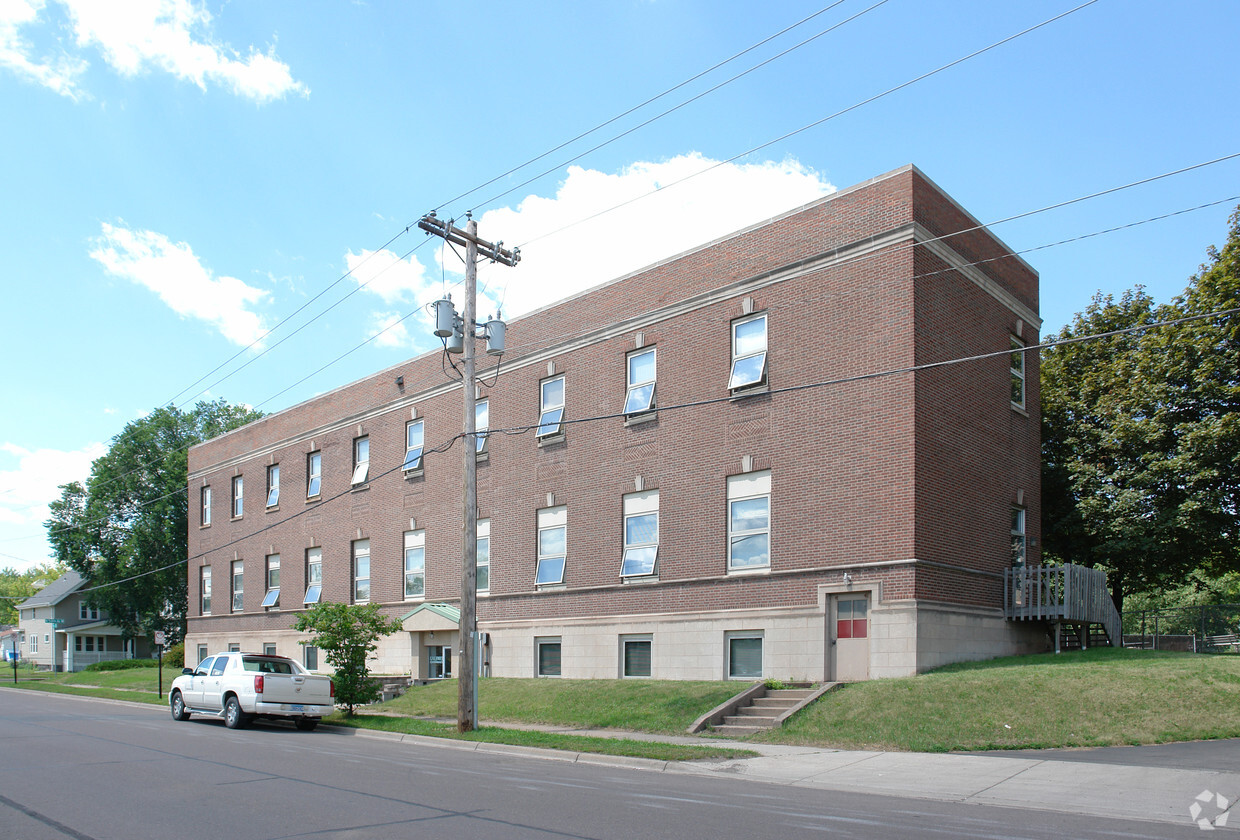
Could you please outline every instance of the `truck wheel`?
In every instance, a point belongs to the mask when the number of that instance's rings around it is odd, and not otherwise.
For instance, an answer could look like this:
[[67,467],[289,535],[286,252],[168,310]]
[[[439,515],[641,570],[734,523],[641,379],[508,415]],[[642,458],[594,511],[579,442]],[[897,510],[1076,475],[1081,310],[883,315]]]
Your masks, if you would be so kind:
[[305,731],[313,731],[317,726],[320,720],[307,718],[305,719],[299,719],[295,721],[295,725],[298,730]]
[[235,696],[230,696],[226,702],[225,709],[225,723],[227,728],[234,729],[244,728],[249,722],[249,716],[242,712],[238,701]]
[[172,718],[177,721],[187,721],[190,717],[190,713],[186,710],[182,695],[179,691],[173,693],[170,704]]

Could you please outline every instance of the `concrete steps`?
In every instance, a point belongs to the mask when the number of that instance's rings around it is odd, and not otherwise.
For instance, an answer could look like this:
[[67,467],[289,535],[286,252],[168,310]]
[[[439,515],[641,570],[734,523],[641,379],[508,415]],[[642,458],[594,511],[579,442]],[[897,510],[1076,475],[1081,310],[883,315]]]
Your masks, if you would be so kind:
[[778,727],[795,710],[817,696],[822,690],[810,688],[767,690],[763,693],[747,698],[745,703],[739,705],[713,726],[713,733],[730,736],[745,736]]

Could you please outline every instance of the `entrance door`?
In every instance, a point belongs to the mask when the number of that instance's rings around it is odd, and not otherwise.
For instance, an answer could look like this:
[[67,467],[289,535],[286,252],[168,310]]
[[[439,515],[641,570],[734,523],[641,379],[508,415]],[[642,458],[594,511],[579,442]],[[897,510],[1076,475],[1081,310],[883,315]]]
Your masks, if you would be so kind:
[[869,594],[862,593],[854,595],[839,595],[834,598],[834,618],[831,635],[833,643],[832,679],[836,681],[850,681],[865,680],[869,678],[869,623],[868,616]]
[[451,646],[427,646],[428,679],[446,679],[451,678],[451,657],[452,651]]

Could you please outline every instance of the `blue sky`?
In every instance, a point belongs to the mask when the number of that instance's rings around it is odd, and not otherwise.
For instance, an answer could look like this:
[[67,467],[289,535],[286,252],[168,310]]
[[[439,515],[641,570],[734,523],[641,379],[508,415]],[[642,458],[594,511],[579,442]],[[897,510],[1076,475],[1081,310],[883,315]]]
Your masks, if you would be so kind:
[[[875,175],[913,162],[983,222],[990,223],[1240,152],[1240,114],[1234,106],[1234,58],[1240,8],[1233,0],[1101,0],[925,79],[901,85],[1080,5],[1072,0],[851,0],[767,4],[670,0],[510,4],[8,0],[0,3],[0,252],[5,255],[0,432],[0,566],[29,567],[49,556],[42,524],[59,485],[81,477],[125,424],[161,404],[216,396],[273,412],[434,347],[421,307],[460,279],[460,263],[410,224],[434,208],[446,219],[473,210],[483,237],[523,248],[517,269],[483,266],[484,313],[501,304],[509,318]],[[1221,244],[1240,191],[1240,157],[993,227],[1015,251],[1031,249],[1227,199],[1206,209],[1025,254],[1041,274],[1044,333],[1056,331],[1100,291],[1116,294],[1141,283],[1161,302],[1182,290],[1212,244]],[[574,138],[788,28],[794,28],[583,138]],[[308,302],[286,325],[262,335]]]

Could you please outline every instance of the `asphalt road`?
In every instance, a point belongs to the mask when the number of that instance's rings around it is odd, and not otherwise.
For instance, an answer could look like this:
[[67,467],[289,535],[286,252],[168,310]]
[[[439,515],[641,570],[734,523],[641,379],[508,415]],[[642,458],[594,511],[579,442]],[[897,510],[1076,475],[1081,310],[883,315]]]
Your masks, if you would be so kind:
[[275,723],[232,732],[216,721],[173,722],[164,710],[18,691],[0,691],[0,840],[171,840],[375,839],[525,840],[529,838],[672,838],[690,840],[729,838],[1115,838],[1198,837],[1197,827],[783,786],[717,775],[697,776],[591,763],[573,763],[514,753],[488,753],[323,732],[305,733]]

